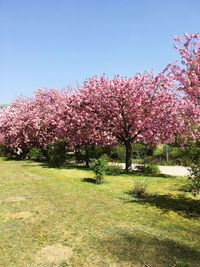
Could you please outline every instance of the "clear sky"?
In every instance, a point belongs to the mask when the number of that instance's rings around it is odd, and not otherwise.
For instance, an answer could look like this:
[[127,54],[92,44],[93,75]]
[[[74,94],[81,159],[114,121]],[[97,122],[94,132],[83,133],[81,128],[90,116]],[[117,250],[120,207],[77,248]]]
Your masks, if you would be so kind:
[[105,74],[111,78],[115,73],[125,76],[132,76],[138,71],[142,72],[153,68],[156,72],[161,71],[170,61],[174,61],[178,56],[177,52],[173,47],[172,35],[182,36],[184,32],[195,33],[200,31],[200,0],[194,0],[67,0],[0,0],[0,104],[9,103],[12,99],[21,94],[31,96],[34,90],[46,86],[50,88],[63,88],[70,84],[82,83],[85,78],[95,75]]

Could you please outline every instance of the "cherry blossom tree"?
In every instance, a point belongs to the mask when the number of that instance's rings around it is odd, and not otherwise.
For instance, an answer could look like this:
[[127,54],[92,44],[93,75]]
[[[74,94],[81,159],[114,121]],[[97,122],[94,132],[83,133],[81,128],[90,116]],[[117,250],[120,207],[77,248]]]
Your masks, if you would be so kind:
[[81,114],[81,118],[84,118],[84,123],[86,130],[90,124],[94,130],[94,134],[99,132],[104,133],[104,137],[112,136],[112,142],[121,143],[125,145],[126,149],[126,171],[131,170],[131,166],[132,143],[142,139],[145,144],[153,144],[161,142],[173,142],[175,133],[179,135],[185,125],[180,108],[183,103],[181,99],[173,90],[175,86],[173,77],[169,74],[165,75],[163,71],[156,76],[152,73],[144,72],[144,74],[138,73],[132,78],[123,78],[116,75],[114,79],[110,80],[103,75],[99,80],[96,76],[86,80],[78,89],[75,93],[73,102]]
[[176,63],[177,64],[170,64],[170,66],[175,78],[178,83],[178,89],[182,91],[186,94],[186,97],[188,97],[192,99],[196,105],[200,105],[200,54],[199,33],[193,34],[188,35],[187,33],[184,34],[185,38],[185,42],[180,38],[176,36],[173,36],[173,38],[177,43],[177,44],[173,46],[178,50],[181,57],[181,61],[180,64]]
[[184,100],[188,103],[181,108],[185,109],[185,120],[190,120],[190,125],[192,125],[193,133],[193,140],[199,140],[200,132],[198,131],[200,123],[200,52],[199,33],[192,34],[188,35],[186,32],[184,35],[185,39],[184,41],[179,37],[173,35],[173,39],[177,42],[174,46],[178,51],[180,55],[181,60],[174,63],[170,63],[167,68],[171,70],[171,74],[173,75],[177,85],[177,91],[181,92],[182,98]]
[[[46,88],[43,90],[40,89],[35,92],[35,96],[31,98],[17,97],[12,103],[10,107],[5,110],[3,110],[0,119],[0,130],[2,134],[1,138],[3,143],[7,146],[11,148],[19,147],[23,149],[27,148],[28,145],[40,148],[47,147],[49,143],[53,142],[59,139],[60,130],[59,128],[60,118],[66,115],[68,111],[67,107],[68,95],[64,92],[54,89],[48,89]],[[64,129],[67,127],[66,124]]]
[[[71,115],[70,122],[70,132],[72,137],[71,140],[73,146],[75,150],[82,148],[85,150],[85,154],[86,166],[89,167],[89,148],[97,145],[102,146],[108,146],[112,144],[116,143],[116,139],[114,138],[112,134],[103,129],[96,127],[96,120],[94,124],[94,115],[90,113],[85,113],[85,111],[82,107],[82,105],[80,101],[78,92],[76,89],[75,92],[71,97],[70,100],[71,113],[69,114]],[[68,134],[64,134],[63,138],[65,141],[65,137]]]

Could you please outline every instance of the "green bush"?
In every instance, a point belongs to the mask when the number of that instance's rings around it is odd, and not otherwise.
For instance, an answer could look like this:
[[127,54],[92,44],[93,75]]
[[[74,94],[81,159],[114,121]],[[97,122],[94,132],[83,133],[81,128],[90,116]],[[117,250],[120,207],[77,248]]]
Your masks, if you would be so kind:
[[136,171],[145,172],[145,165],[137,165],[135,168]]
[[111,165],[107,167],[106,174],[115,176],[120,175],[123,171],[122,167],[120,165],[116,164],[115,165]]
[[133,143],[132,146],[132,157],[135,159],[140,159],[145,157],[146,156],[150,156],[152,155],[155,148],[154,146],[153,146],[149,148],[148,149],[146,145],[141,142],[143,141],[138,141],[140,142]]
[[99,184],[102,182],[103,178],[104,175],[108,165],[107,158],[107,157],[108,156],[104,155],[99,158],[94,160],[93,161],[90,167],[93,172],[95,173],[96,183]]
[[120,145],[116,145],[111,147],[110,147],[107,152],[107,154],[109,157],[111,161],[125,162],[126,156],[126,151],[124,146]]
[[137,197],[145,196],[147,193],[147,182],[144,180],[138,179],[134,182],[134,186],[133,189],[131,193],[134,195],[139,196]]
[[41,149],[39,148],[31,148],[29,151],[28,155],[27,153],[28,158],[34,161],[39,161],[39,162],[43,160],[43,154]]
[[2,144],[0,144],[0,156],[3,157],[4,155],[4,145]]
[[12,159],[16,159],[17,157],[16,151],[15,150],[5,146],[4,144],[0,144],[0,156],[2,156],[6,158],[8,160]]
[[81,148],[77,149],[74,155],[75,156],[75,160],[77,163],[81,163],[86,162],[86,166],[89,167],[90,162],[91,164],[92,159],[97,159],[103,155],[105,154],[109,155],[109,147],[103,147],[95,145],[88,145]]
[[153,156],[156,157],[165,157],[165,153],[164,149],[158,148],[153,151]]
[[182,151],[181,159],[181,163],[185,166],[200,166],[200,144],[198,141],[197,143],[191,142],[186,145]]
[[188,169],[190,173],[189,178],[191,181],[190,186],[191,184],[191,191],[195,194],[199,194],[200,192],[200,165],[196,166],[192,166],[188,168]]
[[159,168],[155,165],[137,165],[136,168],[136,170],[143,172],[146,174],[157,175],[161,173]]
[[145,168],[145,173],[155,175],[157,175],[161,173],[159,168],[157,167],[159,166],[153,165],[146,165]]
[[60,140],[56,142],[49,145],[47,152],[48,157],[48,161],[51,166],[56,167],[60,167],[65,163],[67,156],[66,149],[66,145],[67,145],[64,141]]

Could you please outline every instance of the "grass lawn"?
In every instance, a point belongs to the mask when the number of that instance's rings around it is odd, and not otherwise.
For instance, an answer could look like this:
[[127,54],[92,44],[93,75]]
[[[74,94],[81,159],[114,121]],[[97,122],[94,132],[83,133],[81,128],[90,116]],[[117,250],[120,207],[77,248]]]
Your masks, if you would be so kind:
[[94,173],[82,168],[65,168],[59,169],[47,168],[41,164],[24,161],[5,161],[0,157],[0,266],[11,267],[18,267],[39,266],[43,267],[68,266],[98,266],[102,267],[127,266],[146,266],[150,267],[163,266],[169,267],[178,266],[200,266],[200,198],[180,190],[186,185],[187,181],[184,177],[147,177],[149,195],[144,197],[133,197],[129,192],[133,187],[134,180],[143,178],[136,175],[106,176],[104,184],[98,185],[91,182]]

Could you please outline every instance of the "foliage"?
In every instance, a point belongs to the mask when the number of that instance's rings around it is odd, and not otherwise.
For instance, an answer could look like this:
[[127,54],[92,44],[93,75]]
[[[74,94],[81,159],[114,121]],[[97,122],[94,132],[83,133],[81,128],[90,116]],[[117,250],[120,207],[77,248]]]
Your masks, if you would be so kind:
[[155,175],[157,175],[161,173],[159,168],[155,165],[146,165],[145,168],[145,173]]
[[[0,142],[12,149],[19,147],[25,152],[27,147],[46,148],[60,139],[67,143],[71,150],[99,145],[103,147],[119,144],[125,146],[126,152],[119,152],[121,147],[116,148],[115,152],[111,153],[113,158],[125,161],[126,156],[126,170],[130,171],[132,155],[137,158],[148,156],[152,151],[144,149],[146,145],[153,145],[162,142],[172,143],[178,135],[182,144],[186,142],[189,135],[196,137],[200,119],[199,113],[200,85],[200,71],[199,60],[200,48],[197,34],[185,35],[186,41],[179,50],[181,56],[183,68],[171,63],[163,70],[156,75],[152,72],[137,73],[129,78],[116,75],[111,80],[104,75],[99,78],[95,76],[85,80],[82,85],[71,91],[45,88],[35,91],[35,95],[30,98],[20,97],[15,99],[9,107],[0,111]],[[181,44],[183,43],[176,35],[174,39]],[[185,96],[178,94],[180,90],[185,92]],[[90,157],[86,152],[85,155],[87,162]],[[99,151],[94,157],[100,156]],[[91,153],[95,152],[92,147]]]
[[115,161],[124,162],[126,158],[126,154],[125,147],[121,145],[114,145],[116,146],[112,146],[108,152],[108,155],[111,161]]
[[[200,50],[199,37],[199,33],[192,34],[188,35],[186,32],[184,35],[185,39],[184,41],[180,38],[174,35],[173,38],[178,44],[173,46],[177,49],[181,57],[181,64],[171,64],[171,70],[179,84],[179,88],[178,89],[185,93],[187,98],[191,99],[194,104],[195,110],[200,103]],[[198,113],[196,119],[199,120]]]
[[200,165],[195,165],[197,166],[190,166],[188,169],[190,173],[189,178],[190,180],[191,178],[191,186],[192,190],[191,191],[195,194],[199,194],[200,192]]
[[157,167],[159,166],[153,165],[137,165],[136,168],[136,170],[143,172],[147,174],[157,175],[161,173],[159,168]]
[[0,143],[0,157],[4,156],[4,145]]
[[68,262],[66,260],[62,260],[59,264],[60,267],[65,267],[69,266]]
[[106,170],[106,174],[109,175],[117,176],[121,174],[123,172],[122,167],[118,164],[113,165],[113,164],[109,166],[108,166]]
[[38,161],[38,162],[42,161],[44,157],[42,151],[42,149],[38,148],[31,148],[29,151],[28,155],[27,153],[28,158],[34,161]]
[[96,182],[98,184],[100,184],[102,181],[104,175],[107,168],[107,166],[108,164],[106,155],[104,155],[99,158],[94,160],[93,161],[90,168],[92,169],[95,174]]
[[136,165],[135,169],[138,171],[143,172],[145,172],[145,165],[143,164],[141,165]]
[[[65,134],[67,140],[70,136],[64,133],[70,132],[68,128],[69,124],[63,124],[63,115],[66,121],[69,111],[69,101],[68,92],[55,89],[50,89],[44,88],[44,90],[39,89],[35,92],[35,96],[31,98],[21,97],[16,98],[7,109],[1,111],[0,122],[1,141],[8,147],[12,148],[21,147],[23,151],[28,146],[41,148],[42,147],[48,147],[49,144],[54,142],[59,139]],[[72,138],[70,140],[72,143]]]
[[133,158],[137,159],[140,158],[144,158],[146,156],[151,156],[153,153],[155,149],[155,145],[148,148],[147,149],[147,145],[146,145],[141,141],[137,142],[132,144],[132,150]]
[[144,180],[140,179],[136,179],[135,183],[134,181],[134,185],[133,189],[131,193],[134,195],[141,197],[141,196],[145,196],[147,192],[147,182]]
[[200,193],[200,143],[198,142],[190,142],[186,147],[184,152],[183,157],[182,163],[186,166],[187,166],[190,173],[189,178],[191,182],[191,191],[195,194],[196,194]]
[[85,126],[87,125],[89,134],[92,128],[93,140],[104,143],[107,138],[107,144],[118,143],[123,144],[128,152],[126,155],[126,167],[127,172],[131,166],[132,148],[131,144],[141,139],[146,144],[155,144],[161,141],[173,142],[174,138],[174,133],[182,134],[185,127],[185,122],[179,109],[182,100],[173,94],[170,89],[175,88],[171,74],[164,75],[165,70],[156,76],[152,73],[145,72],[144,74],[138,73],[133,78],[124,78],[117,75],[111,80],[103,76],[99,79],[95,76],[87,80],[79,87],[77,92],[72,96],[73,107],[77,112],[78,122],[83,124],[79,128],[83,136],[79,140],[85,139],[90,136],[85,134],[86,130]]
[[6,158],[7,159],[16,159],[16,155],[15,150],[10,148],[10,147],[5,146],[4,144],[0,144],[0,155]]
[[99,158],[106,153],[106,148],[99,145],[88,145],[90,146],[85,146],[81,151],[81,156],[82,160],[86,162],[86,164],[91,162],[93,158],[94,159],[98,159]]
[[192,151],[194,152],[196,144],[193,144],[193,148],[190,143],[184,145],[184,147],[180,147],[177,143],[167,144],[168,152],[168,162],[166,162],[166,156],[165,145],[164,145],[161,147],[157,148],[153,151],[153,155],[149,156],[145,156],[143,162],[144,164],[157,165],[187,165],[191,163],[191,162],[188,157],[189,153],[190,155]]
[[66,150],[66,146],[67,144],[63,141],[60,140],[56,142],[49,145],[47,152],[48,156],[48,162],[54,167],[61,167],[65,162],[67,157]]

